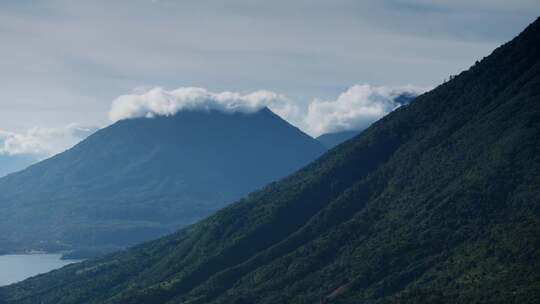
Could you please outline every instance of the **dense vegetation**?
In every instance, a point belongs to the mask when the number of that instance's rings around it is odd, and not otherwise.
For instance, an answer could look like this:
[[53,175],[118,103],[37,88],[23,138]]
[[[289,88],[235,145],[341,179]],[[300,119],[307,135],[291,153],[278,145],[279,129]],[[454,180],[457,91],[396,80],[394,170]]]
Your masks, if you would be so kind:
[[206,219],[167,237],[95,260],[72,265],[0,290],[0,299],[7,303],[333,303],[538,303],[540,293],[540,19],[521,35],[463,73],[377,122],[354,139],[340,145],[294,175],[272,184]]
[[225,205],[270,182],[286,176],[321,155],[326,150],[323,146],[267,109],[252,114],[212,112],[182,112],[170,117],[143,118],[120,121],[99,131],[71,149],[22,171],[0,179],[0,251],[6,252],[28,249],[60,250],[77,249],[79,254],[113,249],[163,235],[211,214]]

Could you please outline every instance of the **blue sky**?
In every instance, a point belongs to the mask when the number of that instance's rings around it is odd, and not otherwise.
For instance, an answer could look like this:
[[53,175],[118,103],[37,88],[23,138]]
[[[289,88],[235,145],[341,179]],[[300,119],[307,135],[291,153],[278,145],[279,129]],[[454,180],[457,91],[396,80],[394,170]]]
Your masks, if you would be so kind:
[[137,0],[133,1],[27,1],[5,0],[0,2],[0,67],[1,94],[0,99],[0,131],[22,134],[33,128],[64,128],[68,125],[101,126],[109,124],[108,114],[113,100],[137,90],[158,86],[170,90],[182,87],[201,87],[213,92],[231,91],[246,94],[259,90],[266,90],[282,94],[291,102],[305,108],[315,100],[334,101],[357,84],[384,87],[411,86],[419,88],[433,87],[490,53],[494,48],[515,36],[539,15],[540,0],[452,0],[415,0],[411,1],[397,0],[358,1],[340,0],[256,1],[252,0],[200,1]]

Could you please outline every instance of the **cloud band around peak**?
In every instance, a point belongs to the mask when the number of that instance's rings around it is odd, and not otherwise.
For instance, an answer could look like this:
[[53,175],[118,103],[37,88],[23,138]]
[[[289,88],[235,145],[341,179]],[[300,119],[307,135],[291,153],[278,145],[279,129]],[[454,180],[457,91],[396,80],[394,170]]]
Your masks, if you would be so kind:
[[236,112],[247,113],[253,113],[265,107],[269,108],[284,119],[313,136],[334,132],[364,129],[374,122],[407,102],[416,96],[426,91],[426,89],[410,86],[393,87],[383,86],[373,86],[365,84],[353,86],[341,94],[334,100],[324,100],[314,99],[308,104],[301,105],[292,101],[284,95],[270,91],[262,90],[246,94],[227,91],[219,93],[211,92],[203,88],[191,87],[181,87],[170,91],[159,87],[143,90],[136,90],[129,94],[120,96],[113,101],[109,115],[109,119],[113,122],[124,119],[173,115],[180,111],[187,110],[216,110],[228,113]]
[[269,106],[287,102],[286,96],[269,91],[262,90],[246,94],[242,94],[237,92],[229,92],[213,93],[203,88],[191,87],[183,87],[170,91],[157,87],[141,92],[134,92],[130,94],[120,96],[113,101],[111,109],[109,112],[109,118],[112,122],[124,119],[143,117],[164,116],[168,116],[173,115],[182,110],[216,110],[228,113],[236,112],[249,113],[255,112],[266,106]]

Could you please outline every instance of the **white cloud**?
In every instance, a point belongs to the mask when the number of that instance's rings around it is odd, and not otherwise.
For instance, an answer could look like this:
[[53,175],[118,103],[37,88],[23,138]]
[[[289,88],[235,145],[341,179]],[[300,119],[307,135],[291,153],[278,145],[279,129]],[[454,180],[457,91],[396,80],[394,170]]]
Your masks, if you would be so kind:
[[115,99],[109,112],[109,118],[112,122],[124,119],[140,117],[169,116],[183,110],[218,110],[228,113],[233,112],[252,113],[264,107],[268,107],[274,112],[292,124],[297,126],[309,134],[315,136],[325,133],[347,130],[357,130],[365,128],[391,111],[400,106],[396,98],[404,94],[417,95],[426,90],[411,86],[393,87],[362,85],[354,85],[335,100],[327,101],[315,100],[303,107],[281,94],[264,90],[246,94],[228,91],[219,93],[213,93],[203,88],[183,87],[169,91],[159,87],[151,88],[137,88],[131,94],[123,95]]
[[316,136],[327,133],[349,130],[360,130],[366,128],[374,122],[400,106],[400,104],[395,99],[403,94],[418,95],[426,90],[412,86],[396,87],[372,86],[364,84],[365,85],[354,85],[345,92],[339,95],[337,99],[329,101],[315,100],[309,104],[307,114],[305,118],[306,127],[309,133]]
[[[306,105],[291,100],[282,94],[264,90],[247,93],[243,93],[227,91],[218,93],[211,92],[203,88],[183,87],[169,91],[159,87],[151,88],[137,87],[131,94],[123,95],[115,99],[109,112],[109,119],[114,122],[118,120],[139,117],[169,116],[183,110],[217,110],[229,113],[233,112],[252,113],[264,107],[268,107],[279,116],[313,136],[325,133],[365,128],[401,105],[394,99],[405,94],[417,95],[426,90],[411,86],[399,87],[392,87],[361,85],[354,85],[334,100],[324,101],[317,99]],[[63,127],[56,128],[34,127],[20,133],[0,130],[0,155],[30,155],[42,159],[66,150],[96,131],[96,127],[87,127],[76,124],[70,124]]]
[[407,81],[424,85],[434,85],[452,74],[456,74],[487,54],[497,45],[510,39],[536,18],[540,5],[538,0],[436,0],[300,1],[217,1],[128,1],[78,1],[54,0],[32,5],[27,1],[0,1],[0,57],[2,92],[0,118],[3,129],[18,129],[38,125],[64,124],[73,121],[89,124],[103,124],[109,101],[129,88],[142,84],[155,83],[170,87],[176,83],[197,84],[220,91],[233,87],[248,90],[261,87],[269,87],[307,103],[311,96],[326,96],[338,93],[337,89],[344,83],[353,83],[359,80],[374,83],[397,84]]
[[275,106],[277,112],[287,112],[292,111],[294,107],[285,96],[274,92],[261,90],[246,94],[226,91],[219,93],[210,92],[203,88],[189,87],[183,87],[170,91],[158,87],[146,90],[137,89],[131,94],[121,96],[115,99],[109,112],[109,118],[112,122],[124,119],[140,117],[152,117],[156,115],[170,116],[175,114],[179,111],[186,110],[218,110],[228,113],[233,112],[252,113],[266,106],[270,107]]
[[[293,101],[281,94],[265,90],[261,90],[249,93],[243,93],[227,91],[218,93],[211,92],[203,88],[183,87],[169,91],[159,87],[149,88],[136,88],[131,94],[123,95],[115,99],[109,112],[109,117],[111,121],[140,117],[169,116],[183,110],[217,110],[229,113],[233,112],[252,113],[264,107],[268,107],[279,116],[313,136],[317,136],[326,133],[348,130],[358,130],[363,129],[401,105],[395,99],[404,94],[418,95],[426,90],[411,86],[397,87],[373,86],[363,84],[353,86],[333,100],[326,101],[315,99],[306,106]],[[59,128],[33,127],[22,133],[18,133],[0,130],[0,155],[33,155],[39,158],[45,158],[64,151],[94,132],[97,128],[72,124]]]
[[94,132],[98,128],[90,127],[86,127],[75,124],[71,124],[60,128],[52,128],[34,127],[29,129],[23,133],[17,133],[0,130],[0,155],[19,155],[23,154],[30,155],[34,155],[39,158],[46,158],[63,151],[69,148]]

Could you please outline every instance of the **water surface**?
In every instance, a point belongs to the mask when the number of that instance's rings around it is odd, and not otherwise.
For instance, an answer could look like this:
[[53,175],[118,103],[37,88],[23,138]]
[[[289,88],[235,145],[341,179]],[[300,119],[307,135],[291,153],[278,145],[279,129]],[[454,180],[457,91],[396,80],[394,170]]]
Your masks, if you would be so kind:
[[30,277],[53,270],[78,261],[74,260],[61,260],[61,254],[14,254],[12,255],[0,255],[0,286],[4,286],[13,283],[18,282]]

